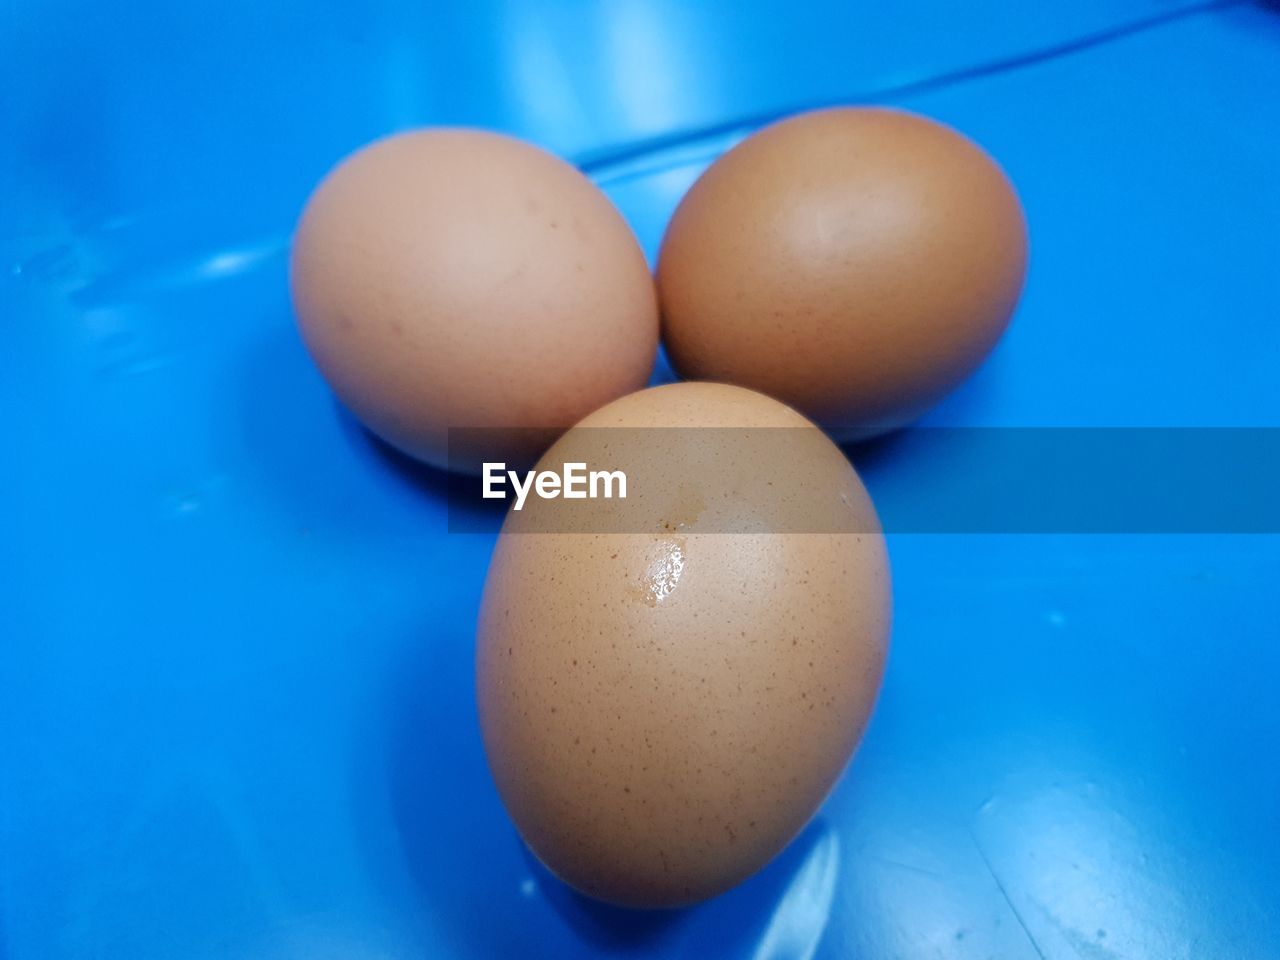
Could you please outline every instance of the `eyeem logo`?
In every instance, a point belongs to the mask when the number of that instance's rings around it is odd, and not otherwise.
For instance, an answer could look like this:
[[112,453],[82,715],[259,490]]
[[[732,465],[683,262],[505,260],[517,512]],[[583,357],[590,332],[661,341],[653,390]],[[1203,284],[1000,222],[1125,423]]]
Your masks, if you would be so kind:
[[521,511],[531,490],[543,499],[555,499],[561,497],[565,499],[611,499],[616,497],[623,500],[627,495],[627,478],[623,471],[587,471],[585,462],[571,462],[563,464],[563,473],[557,473],[552,470],[528,471],[522,480],[517,471],[507,471],[505,463],[487,463],[483,463],[483,499],[506,499],[505,485],[509,481],[515,493],[514,511]]

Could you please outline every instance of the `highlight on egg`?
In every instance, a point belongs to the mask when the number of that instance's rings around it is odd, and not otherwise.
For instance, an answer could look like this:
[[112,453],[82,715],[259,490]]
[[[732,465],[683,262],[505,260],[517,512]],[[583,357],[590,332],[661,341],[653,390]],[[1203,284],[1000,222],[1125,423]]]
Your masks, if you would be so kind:
[[[539,469],[558,470],[564,462],[587,460],[625,467],[630,484],[627,499],[573,500],[533,498],[507,516],[486,580],[477,634],[477,700],[485,750],[499,792],[524,841],[552,872],[585,895],[633,907],[673,907],[719,895],[761,869],[803,829],[835,784],[866,728],[883,675],[890,626],[890,581],[884,539],[865,488],[840,450],[805,418],[775,400],[736,386],[684,382],[640,391],[602,407],[566,433],[541,459]],[[760,456],[761,443],[786,443],[786,456]]]

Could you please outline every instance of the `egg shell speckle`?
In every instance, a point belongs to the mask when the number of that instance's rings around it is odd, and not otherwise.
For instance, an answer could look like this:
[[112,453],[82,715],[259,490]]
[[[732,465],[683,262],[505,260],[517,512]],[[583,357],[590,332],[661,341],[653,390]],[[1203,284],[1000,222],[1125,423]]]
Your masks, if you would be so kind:
[[1003,171],[978,145],[946,126],[904,111],[875,108],[836,108],[801,114],[763,128],[710,165],[680,203],[664,237],[657,273],[665,347],[674,367],[685,377],[736,383],[774,396],[810,417],[841,439],[864,438],[910,422],[975,370],[1003,334],[1020,295],[1027,265],[1027,229],[1019,199]]
[[[830,502],[861,512],[869,533],[699,533],[696,509],[690,523],[669,525],[670,501],[690,498],[714,501],[732,478],[706,472],[690,477],[677,462],[662,464],[653,477],[667,479],[666,494],[651,490],[653,530],[627,533],[536,533],[538,502],[510,516],[495,552],[482,606],[477,647],[478,702],[486,750],[499,791],[527,844],[554,873],[587,895],[631,906],[672,906],[696,902],[724,891],[762,868],[804,827],[834,784],[865,728],[881,682],[889,630],[889,576],[884,543],[864,489],[838,448],[824,440],[821,463],[787,462],[760,464],[779,486],[813,470],[836,479]],[[748,390],[713,384],[677,384],[640,392],[609,405],[583,422],[595,426],[813,426],[781,404]],[[543,459],[553,463],[572,430]]]
[[[434,466],[475,471],[483,460],[530,464],[542,451],[544,435],[531,428],[565,428],[600,405],[643,386],[652,370],[658,335],[656,297],[646,261],[629,227],[605,195],[570,164],[534,146],[502,135],[466,129],[435,129],[398,134],[361,149],[334,169],[311,196],[295,234],[290,281],[300,330],[317,365],[340,398],[368,427],[395,447]],[[487,428],[459,436],[450,450],[450,427]]]

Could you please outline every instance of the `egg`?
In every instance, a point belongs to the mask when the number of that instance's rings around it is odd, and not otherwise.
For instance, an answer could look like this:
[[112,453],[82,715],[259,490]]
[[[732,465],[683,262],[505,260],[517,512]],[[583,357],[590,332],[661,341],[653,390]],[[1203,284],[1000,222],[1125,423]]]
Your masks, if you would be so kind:
[[[296,231],[291,260],[291,290],[300,332],[315,362],[339,398],[381,439],[430,465],[474,470],[483,459],[531,463],[548,443],[541,428],[564,429],[606,402],[644,386],[651,372],[659,333],[652,277],[632,231],[608,199],[577,169],[542,149],[506,136],[467,129],[430,129],[391,136],[364,148],[337,166],[310,196]],[[450,457],[449,428],[485,428],[456,432]]]
[[903,425],[921,414],[978,367],[1002,335],[1020,296],[1027,264],[1027,233],[1022,207],[1010,181],[987,153],[960,133],[924,117],[892,109],[838,108],[805,113],[768,126],[735,146],[709,167],[680,202],[662,242],[657,273],[664,343],[674,368],[685,377],[737,383],[772,395],[821,423],[840,440],[864,438]]
[[866,490],[840,450],[805,418],[775,400],[742,388],[710,383],[679,383],[644,390],[608,404],[566,433],[541,459],[538,469],[554,471],[574,460],[627,468],[628,498],[569,501],[532,498],[506,517],[485,585],[477,633],[477,699],[484,744],[496,786],[523,840],[553,873],[585,895],[631,907],[674,907],[714,897],[760,870],[803,829],[835,784],[866,728],[881,683],[890,627],[890,581],[884,540]]

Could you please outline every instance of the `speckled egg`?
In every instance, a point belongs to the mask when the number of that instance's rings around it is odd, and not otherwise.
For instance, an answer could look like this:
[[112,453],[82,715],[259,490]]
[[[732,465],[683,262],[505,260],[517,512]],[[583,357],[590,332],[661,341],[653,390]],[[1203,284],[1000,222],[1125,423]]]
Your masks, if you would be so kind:
[[693,185],[676,210],[663,242],[657,271],[665,347],[674,367],[685,377],[741,384],[777,397],[818,422],[842,440],[861,439],[902,425],[920,415],[977,368],[999,340],[1019,299],[1027,264],[1027,231],[1021,204],[1009,180],[991,156],[970,139],[941,123],[904,111],[873,108],[836,108],[804,113],[767,126],[722,155]]
[[877,697],[886,658],[890,619],[890,583],[884,540],[865,488],[839,449],[802,416],[776,401],[744,388],[685,382],[644,390],[609,404],[566,433],[540,460],[539,470],[585,459],[627,465],[627,500],[538,500],[509,513],[489,570],[478,627],[477,696],[485,749],[499,791],[523,839],[549,870],[588,896],[629,906],[670,908],[719,895],[763,867],[799,833],[829,793],[859,742]]
[[[291,266],[293,300],[302,336],[316,364],[339,397],[375,434],[408,454],[435,466],[475,471],[484,460],[532,463],[547,445],[545,428],[563,430],[597,407],[646,384],[659,339],[656,299],[647,263],[629,226],[604,194],[573,166],[534,145],[493,133],[460,128],[410,131],[375,142],[346,159],[325,178],[308,201],[294,239]],[[454,433],[450,447],[450,428],[484,428]]]

